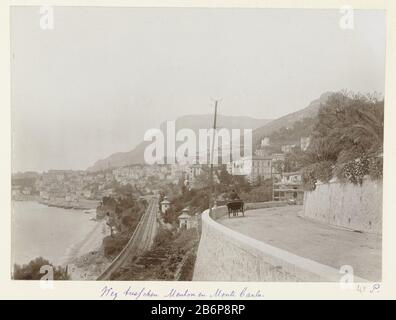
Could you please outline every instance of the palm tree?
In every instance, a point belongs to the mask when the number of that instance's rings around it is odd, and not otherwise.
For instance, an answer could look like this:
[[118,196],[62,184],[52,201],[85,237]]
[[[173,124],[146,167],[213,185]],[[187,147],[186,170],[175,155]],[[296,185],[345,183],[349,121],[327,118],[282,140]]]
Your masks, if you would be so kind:
[[361,109],[356,110],[358,115],[360,118],[360,123],[357,123],[352,126],[350,134],[351,134],[351,138],[358,139],[363,139],[368,141],[371,145],[369,152],[375,152],[382,151],[383,146],[384,122],[384,111],[383,107],[375,108],[375,110]]

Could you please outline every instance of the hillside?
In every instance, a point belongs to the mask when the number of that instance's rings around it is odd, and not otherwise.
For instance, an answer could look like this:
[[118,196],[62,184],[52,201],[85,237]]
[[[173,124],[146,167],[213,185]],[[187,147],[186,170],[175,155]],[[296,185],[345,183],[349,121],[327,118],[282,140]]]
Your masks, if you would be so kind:
[[271,146],[280,150],[281,146],[286,145],[291,145],[295,144],[299,146],[301,137],[309,137],[312,133],[317,122],[317,117],[306,117],[301,120],[296,120],[293,124],[286,127],[282,127],[281,129],[273,131],[269,136],[271,142]]
[[[301,121],[306,118],[316,118],[321,104],[326,102],[332,92],[325,92],[317,99],[313,101],[305,108],[272,121],[265,119],[255,119],[250,117],[236,116],[230,116],[218,115],[217,124],[217,128],[238,129],[253,128],[253,146],[257,146],[263,137],[268,136],[284,128],[291,128],[296,122]],[[87,169],[89,171],[98,171],[118,167],[142,163],[144,163],[144,150],[151,142],[143,141],[129,152],[121,152],[115,153],[104,159],[99,160],[92,166]],[[191,128],[198,136],[198,129],[212,128],[213,118],[213,114],[207,114],[203,115],[189,115],[181,117],[176,120],[176,131],[183,128]],[[160,125],[160,129],[166,133],[165,122]]]
[[305,108],[272,121],[259,128],[255,129],[253,132],[253,146],[257,146],[260,142],[265,136],[269,136],[273,133],[283,128],[288,128],[294,126],[292,125],[298,121],[301,121],[305,118],[313,118],[317,116],[321,105],[325,103],[332,92],[324,92],[318,99],[314,100]]
[[[98,171],[116,167],[125,166],[134,164],[145,163],[143,158],[145,147],[151,143],[143,141],[132,150],[128,152],[121,152],[115,153],[104,159],[99,160],[91,167],[86,170],[90,171]],[[264,119],[259,119],[243,116],[232,116],[218,115],[217,122],[217,128],[238,129],[244,129],[248,128],[255,129],[261,127],[271,121],[270,120]],[[176,131],[183,128],[188,128],[193,130],[198,136],[198,130],[211,128],[213,124],[213,114],[205,114],[203,115],[189,115],[181,117],[176,120]],[[166,132],[165,122],[161,124],[160,128],[162,132]]]

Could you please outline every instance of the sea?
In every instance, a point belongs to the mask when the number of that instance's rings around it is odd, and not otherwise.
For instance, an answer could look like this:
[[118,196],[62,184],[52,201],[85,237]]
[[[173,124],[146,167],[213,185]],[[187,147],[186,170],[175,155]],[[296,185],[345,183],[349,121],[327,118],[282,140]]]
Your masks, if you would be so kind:
[[73,209],[67,209],[47,206],[34,201],[12,201],[12,207],[11,260],[13,264],[25,264],[37,257],[42,257],[46,259],[51,263],[55,265],[63,265],[72,259],[72,253],[76,251],[76,246],[84,240],[97,223],[94,219],[95,215],[94,211],[88,211]]

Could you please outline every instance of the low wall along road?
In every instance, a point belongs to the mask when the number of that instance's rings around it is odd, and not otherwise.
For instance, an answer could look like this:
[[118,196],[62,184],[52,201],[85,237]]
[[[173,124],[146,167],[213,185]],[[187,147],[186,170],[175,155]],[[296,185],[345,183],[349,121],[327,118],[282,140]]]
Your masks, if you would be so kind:
[[[219,207],[212,210],[212,216],[209,215],[209,209],[202,213],[202,233],[197,255],[193,278],[196,281],[314,281],[337,282],[342,278],[338,269],[314,261],[273,246],[233,230],[215,221],[227,214],[226,207]],[[355,276],[354,282],[365,282],[366,280]],[[257,210],[245,212],[248,217],[250,212],[260,212]],[[246,218],[238,218],[242,221],[247,221]],[[272,203],[265,203],[268,208]]]

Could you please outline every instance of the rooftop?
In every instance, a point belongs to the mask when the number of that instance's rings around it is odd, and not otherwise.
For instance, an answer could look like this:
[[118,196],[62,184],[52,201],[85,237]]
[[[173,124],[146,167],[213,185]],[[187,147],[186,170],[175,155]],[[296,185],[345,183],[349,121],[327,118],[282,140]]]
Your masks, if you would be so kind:
[[163,204],[170,204],[170,201],[168,200],[166,196],[165,196],[162,202],[160,203]]
[[179,215],[178,219],[189,219],[190,217],[190,215],[184,211],[183,210],[181,215]]

